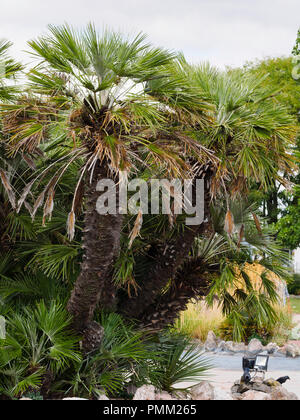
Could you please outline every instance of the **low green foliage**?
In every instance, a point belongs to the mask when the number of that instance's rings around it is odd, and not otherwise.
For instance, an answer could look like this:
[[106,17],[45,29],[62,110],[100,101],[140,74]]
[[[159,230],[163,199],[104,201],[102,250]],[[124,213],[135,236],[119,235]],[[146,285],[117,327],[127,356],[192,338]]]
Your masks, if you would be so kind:
[[181,388],[186,389],[189,387],[187,383],[193,384],[204,379],[209,371],[213,366],[210,360],[199,353],[199,348],[197,344],[191,342],[190,339],[181,335],[170,334],[158,336],[158,341],[154,346],[157,357],[147,362],[147,370],[143,369],[143,375],[149,378],[149,382],[159,389],[169,391],[179,390],[181,383]]
[[40,302],[39,304],[33,307],[27,306],[19,312],[10,311],[6,319],[6,337],[0,341],[0,393],[11,397],[18,396],[28,391],[37,391],[43,388],[46,380],[50,378],[50,382],[72,365],[79,362],[81,358],[78,346],[79,338],[72,333],[70,327],[70,318],[63,306],[54,302],[47,306],[44,302]]
[[289,294],[294,295],[300,295],[300,275],[298,274],[294,274],[292,281],[288,284],[288,290]]
[[129,385],[138,386],[150,383],[163,390],[170,391],[180,382],[194,382],[201,379],[211,367],[207,360],[199,355],[196,346],[192,344],[188,338],[176,335],[163,334],[158,336],[148,335],[136,330],[133,325],[124,322],[120,315],[113,313],[101,315],[100,321],[104,328],[104,338],[99,350],[82,359],[78,338],[70,331],[70,319],[63,305],[53,302],[47,306],[43,301],[33,306],[28,305],[19,312],[14,313],[10,308],[7,318],[7,337],[0,341],[0,395],[12,398],[26,396],[35,399],[49,398],[53,395],[65,396],[72,395],[88,398],[96,398],[103,394],[113,397],[131,397],[127,389]]
[[[286,308],[277,306],[272,308],[272,317],[265,313],[266,318],[257,319],[256,317],[242,311],[239,313],[230,314],[221,325],[219,331],[220,336],[226,340],[241,341],[243,340],[248,342],[253,338],[258,338],[265,345],[271,342],[275,342],[279,345],[284,345],[289,338],[290,332],[293,326],[291,315]],[[240,325],[240,329],[237,328],[237,324]],[[235,317],[239,318],[237,323]],[[276,313],[276,317],[274,318],[274,313]]]

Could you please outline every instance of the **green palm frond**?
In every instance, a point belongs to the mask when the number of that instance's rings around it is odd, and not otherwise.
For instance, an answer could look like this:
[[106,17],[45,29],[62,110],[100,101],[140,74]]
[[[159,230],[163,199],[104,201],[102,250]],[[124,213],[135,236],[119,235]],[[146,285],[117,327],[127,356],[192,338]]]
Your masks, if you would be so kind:
[[174,391],[179,383],[186,382],[194,383],[201,380],[206,377],[209,371],[212,367],[212,364],[209,358],[203,356],[195,344],[191,344],[190,340],[182,336],[170,335],[160,336],[160,342],[155,346],[157,353],[157,359],[149,362],[148,370],[149,380],[156,388],[168,391]]

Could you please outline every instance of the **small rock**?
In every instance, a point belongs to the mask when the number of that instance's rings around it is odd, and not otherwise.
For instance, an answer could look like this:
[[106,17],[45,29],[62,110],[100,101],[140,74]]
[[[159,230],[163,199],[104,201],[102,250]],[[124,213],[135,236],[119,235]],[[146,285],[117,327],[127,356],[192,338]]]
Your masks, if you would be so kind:
[[204,381],[199,384],[193,387],[192,387],[190,392],[191,394],[192,400],[214,400],[215,395],[214,394],[214,389],[212,385],[208,382]]
[[213,331],[209,331],[207,337],[206,341],[205,342],[205,347],[206,351],[214,351],[217,347],[218,346],[217,342],[217,338],[214,332]]
[[244,400],[271,400],[271,399],[270,395],[263,392],[253,390],[249,390],[243,394],[241,399]]
[[155,400],[155,390],[154,386],[150,385],[143,385],[142,387],[138,388],[133,398],[133,400]]
[[288,391],[283,387],[275,387],[272,391],[270,395],[271,400],[298,400],[298,398],[295,394]]
[[32,399],[27,397],[23,397],[18,400],[32,400]]
[[165,391],[161,391],[163,392],[157,392],[155,396],[155,400],[174,400],[177,399],[172,396],[172,395]]
[[175,391],[174,393],[174,397],[179,400],[191,400],[191,396],[188,392],[180,391]]
[[88,399],[77,397],[70,397],[66,398],[63,398],[63,400],[86,400]]
[[98,398],[98,400],[102,401],[109,400],[109,399],[105,394],[101,394]]
[[263,346],[260,340],[259,340],[255,338],[251,340],[248,345],[248,352],[252,353],[253,354],[257,354],[263,351]]

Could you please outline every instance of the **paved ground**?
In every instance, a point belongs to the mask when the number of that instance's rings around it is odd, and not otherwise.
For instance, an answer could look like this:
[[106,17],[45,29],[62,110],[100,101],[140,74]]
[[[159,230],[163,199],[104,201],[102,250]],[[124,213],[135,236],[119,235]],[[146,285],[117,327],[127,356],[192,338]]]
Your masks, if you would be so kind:
[[[233,355],[207,353],[204,355],[209,358],[214,366],[214,369],[210,370],[205,380],[210,381],[214,386],[216,388],[230,393],[231,388],[235,381],[239,379],[243,375],[242,366],[242,360],[243,354]],[[276,379],[283,376],[288,376],[291,378],[283,385],[287,390],[296,394],[300,400],[300,357],[294,358],[295,359],[277,356],[278,357],[271,356],[269,360],[268,371],[265,377],[268,378],[272,378]],[[182,388],[197,384],[185,383],[180,383],[175,387]]]
[[[213,383],[213,385],[226,391],[229,391],[235,380],[239,379],[242,374],[242,355],[224,355],[206,354],[211,358],[215,368],[212,370],[208,379]],[[288,376],[292,379],[286,382],[284,386],[291,392],[293,392],[300,398],[300,357],[294,359],[282,357],[270,357],[269,362],[268,371],[265,378],[272,378],[276,379],[282,376]]]
[[[215,367],[211,372],[209,379],[216,387],[224,390],[229,391],[235,380],[239,379],[242,374],[242,354],[238,355],[226,355],[207,354],[212,360]],[[289,380],[284,384],[285,388],[294,393],[300,398],[300,357],[294,359],[283,357],[277,357],[271,356],[269,360],[268,371],[266,374],[266,378],[272,378],[276,379],[282,376],[289,376],[291,380]],[[299,325],[300,325],[300,314],[293,314],[293,321]]]
[[[207,353],[205,354],[210,360],[214,367],[210,372],[206,380],[210,381],[215,387],[230,393],[231,388],[235,381],[239,379],[243,375],[242,364],[242,360],[243,354],[234,355]],[[269,360],[268,371],[265,377],[268,378],[272,378],[276,379],[282,376],[288,376],[291,378],[283,385],[287,390],[296,394],[300,400],[300,357],[294,358],[288,358],[281,356],[271,356]],[[293,317],[294,322],[300,324],[300,314],[294,314]],[[191,383],[182,383],[177,385],[177,388],[191,386]]]

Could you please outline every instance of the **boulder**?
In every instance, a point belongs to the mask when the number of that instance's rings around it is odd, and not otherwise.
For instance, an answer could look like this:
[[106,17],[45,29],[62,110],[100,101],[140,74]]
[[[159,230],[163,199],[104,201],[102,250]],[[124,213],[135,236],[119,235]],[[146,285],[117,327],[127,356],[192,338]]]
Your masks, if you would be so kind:
[[242,394],[250,390],[252,390],[252,387],[250,383],[247,384],[242,382],[241,381],[240,385],[237,386],[237,390],[234,392],[241,394]]
[[233,400],[233,396],[227,391],[223,389],[219,388],[215,388],[214,391],[214,400]]
[[225,344],[225,350],[230,352],[234,352],[234,343],[231,341],[227,341]]
[[192,400],[214,400],[215,395],[213,386],[208,382],[204,381],[191,388],[190,392],[191,394]]
[[209,331],[207,337],[207,338],[205,342],[205,350],[208,351],[213,351],[217,348],[218,344],[218,341],[216,336],[214,332],[213,331]]
[[99,401],[105,401],[110,399],[105,395],[105,394],[101,394],[98,398]]
[[242,394],[236,393],[232,393],[232,399],[235,400],[242,400]]
[[226,350],[226,342],[223,340],[222,340],[218,343],[217,348],[217,350],[220,352],[222,352]]
[[271,399],[270,395],[263,392],[253,390],[249,390],[243,394],[241,399],[244,400],[271,400]]
[[271,388],[277,387],[282,385],[273,378],[269,378],[265,380],[264,379],[263,384],[264,384],[268,386],[269,387],[273,387]]
[[244,353],[247,349],[247,347],[245,343],[237,342],[235,342],[232,344],[232,348],[235,353]]
[[275,387],[269,395],[271,400],[298,400],[298,398],[296,395],[296,394],[290,392],[285,389],[285,388],[281,386],[279,387]]
[[279,349],[279,345],[278,347],[276,343],[268,343],[267,347],[266,345],[264,349],[264,350],[268,352],[268,354],[272,354],[276,353]]
[[172,395],[165,391],[161,391],[163,392],[157,392],[155,396],[155,400],[175,400],[177,399],[172,396]]
[[234,394],[238,394],[243,395],[249,391],[253,391],[265,393],[267,394],[271,392],[273,388],[268,384],[271,383],[272,385],[276,382],[276,384],[280,385],[279,383],[273,380],[274,379],[268,380],[271,382],[265,381],[263,381],[263,378],[258,376],[258,377],[253,378],[250,383],[246,383],[241,379],[240,381],[236,381],[232,387],[231,389],[231,393]]
[[257,354],[263,351],[263,346],[260,340],[259,340],[255,338],[249,342],[247,350],[251,353],[253,354]]
[[173,396],[174,394],[175,399],[180,400],[191,400],[191,396],[189,392],[183,391],[174,391],[174,392]]
[[156,395],[154,386],[150,385],[143,385],[143,386],[137,389],[133,398],[133,400],[155,400]]
[[262,383],[253,383],[252,386],[252,390],[265,393],[270,393],[272,389],[267,385]]
[[298,345],[290,343],[285,346],[286,357],[290,357],[294,358],[300,356],[300,349]]

